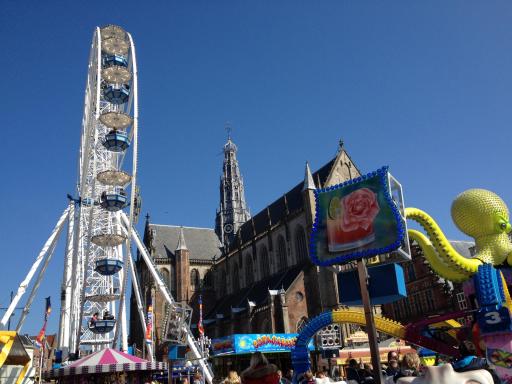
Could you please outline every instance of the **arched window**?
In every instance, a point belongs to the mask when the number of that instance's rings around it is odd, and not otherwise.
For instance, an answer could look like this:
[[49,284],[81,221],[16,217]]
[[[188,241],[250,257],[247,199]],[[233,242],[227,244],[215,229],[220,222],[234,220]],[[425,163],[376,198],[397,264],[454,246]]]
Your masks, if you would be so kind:
[[164,268],[163,267],[160,271],[162,278],[166,285],[170,288],[170,277],[168,269]]
[[279,271],[285,269],[287,266],[286,244],[282,235],[281,234],[278,238],[277,251],[278,260],[277,267]]
[[252,254],[251,256],[250,254],[246,256],[246,261],[245,268],[246,266],[245,273],[245,278],[247,286],[250,286],[254,281],[254,274],[253,267]]
[[236,263],[233,270],[232,279],[232,284],[233,292],[235,292],[239,291],[240,287],[239,280],[239,269],[237,264]]
[[270,266],[268,253],[267,249],[265,245],[263,245],[260,249],[260,263],[261,277],[262,279],[270,275]]
[[199,273],[197,269],[196,270],[195,268],[191,270],[190,275],[190,283],[192,287],[193,290],[195,290],[199,289],[200,281]]
[[300,262],[306,260],[308,256],[308,252],[306,242],[305,235],[303,227],[299,225],[296,229],[294,239],[295,237],[295,243],[296,257],[298,262]]

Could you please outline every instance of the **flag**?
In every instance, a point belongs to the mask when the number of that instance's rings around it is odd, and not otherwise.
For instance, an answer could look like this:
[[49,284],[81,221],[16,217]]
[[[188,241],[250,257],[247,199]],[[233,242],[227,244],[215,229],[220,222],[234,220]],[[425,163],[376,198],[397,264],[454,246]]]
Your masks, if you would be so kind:
[[51,297],[48,297],[44,300],[46,300],[45,319],[46,322],[47,320],[47,319],[52,310],[51,305]]
[[204,335],[203,318],[203,310],[202,299],[202,295],[199,295],[199,301],[198,299],[199,307],[199,312],[198,329],[201,336]]
[[153,316],[153,308],[151,302],[148,307],[147,315],[147,319],[146,330],[145,340],[147,344],[152,344],[152,336]]
[[47,322],[45,320],[44,324],[35,340],[35,344],[37,348],[41,348],[43,345],[44,340],[45,336],[46,326]]
[[41,348],[43,346],[43,342],[44,342],[47,323],[48,317],[51,312],[51,302],[50,297],[46,297],[48,298],[45,298],[46,302],[45,309],[44,318],[44,322],[42,327],[38,335],[35,340],[35,344],[37,348]]

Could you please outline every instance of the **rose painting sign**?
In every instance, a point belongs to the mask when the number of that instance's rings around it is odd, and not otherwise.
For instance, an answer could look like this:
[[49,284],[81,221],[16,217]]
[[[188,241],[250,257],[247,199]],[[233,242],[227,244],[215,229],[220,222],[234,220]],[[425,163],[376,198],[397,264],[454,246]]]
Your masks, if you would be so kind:
[[314,263],[325,266],[342,263],[357,259],[370,257],[391,252],[399,248],[404,237],[405,229],[400,213],[390,193],[388,171],[387,166],[365,176],[357,178],[335,186],[315,191],[316,205],[316,216],[311,239],[311,256]]

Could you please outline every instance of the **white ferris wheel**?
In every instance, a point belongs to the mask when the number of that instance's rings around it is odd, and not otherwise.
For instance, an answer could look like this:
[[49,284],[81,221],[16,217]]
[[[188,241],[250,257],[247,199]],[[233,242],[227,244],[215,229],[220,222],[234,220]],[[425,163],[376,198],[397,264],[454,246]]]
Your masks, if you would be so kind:
[[[169,310],[167,317],[181,320],[177,331],[170,328],[173,322],[166,320],[166,333],[169,340],[182,338],[198,361],[208,382],[212,382],[212,374],[197,343],[193,338],[183,313],[189,313],[188,309],[176,303],[156,269],[134,226],[140,211],[140,199],[136,185],[137,169],[138,104],[136,55],[132,36],[119,26],[109,25],[95,30],[90,51],[79,157],[79,171],[77,185],[77,198],[69,197],[69,203],[25,278],[1,321],[4,328],[13,311],[35,277],[34,283],[16,328],[20,331],[56,247],[57,242],[67,223],[67,230],[63,276],[61,286],[61,303],[58,344],[64,355],[79,356],[84,351],[94,351],[110,347],[128,350],[128,334],[126,304],[127,282],[129,273],[135,295],[142,329],[146,329],[144,309],[131,254],[131,242],[134,241],[158,288],[167,302]],[[148,356],[152,361],[154,355],[149,345]]]

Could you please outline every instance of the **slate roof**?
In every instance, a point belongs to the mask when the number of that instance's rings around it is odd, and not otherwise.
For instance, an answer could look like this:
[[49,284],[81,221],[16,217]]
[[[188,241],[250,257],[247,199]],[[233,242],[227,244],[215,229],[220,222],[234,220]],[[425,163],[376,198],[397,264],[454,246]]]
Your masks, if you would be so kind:
[[223,314],[225,318],[229,316],[232,308],[247,308],[249,300],[258,306],[265,303],[269,295],[268,290],[280,290],[282,287],[286,292],[300,273],[303,266],[299,264],[266,278],[240,290],[218,301],[216,306],[207,314],[206,319],[215,319],[217,314]]
[[[303,198],[302,191],[304,182],[302,181],[293,188],[253,216],[253,218],[242,225],[239,230],[242,244],[251,241],[253,237],[265,232],[266,229],[271,225],[277,224],[280,221],[288,214],[301,210],[303,207]],[[313,179],[317,185],[315,186],[320,187],[324,185],[336,159],[335,157],[313,174]],[[238,246],[236,241],[230,245],[228,252],[234,250]]]
[[469,241],[449,240],[450,243],[455,250],[461,255],[467,258],[468,258],[472,257],[470,252],[470,248],[474,247],[476,243]]
[[[214,257],[219,258],[221,254],[220,246],[220,242],[213,229],[205,228],[183,227],[184,237],[189,253],[189,259],[211,261]],[[149,228],[152,233],[152,245],[155,249],[154,257],[161,258],[167,257],[174,259],[175,255],[175,251],[177,247],[180,234],[180,226],[163,225],[155,224],[149,224]]]

